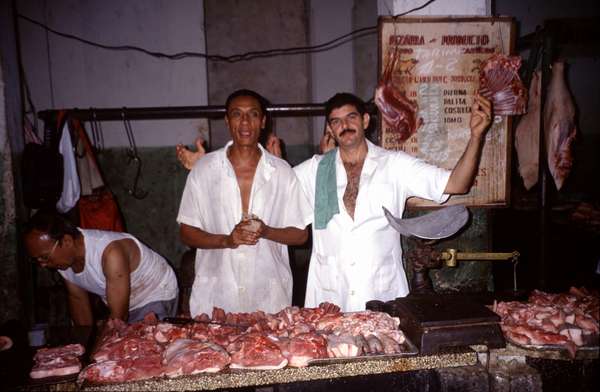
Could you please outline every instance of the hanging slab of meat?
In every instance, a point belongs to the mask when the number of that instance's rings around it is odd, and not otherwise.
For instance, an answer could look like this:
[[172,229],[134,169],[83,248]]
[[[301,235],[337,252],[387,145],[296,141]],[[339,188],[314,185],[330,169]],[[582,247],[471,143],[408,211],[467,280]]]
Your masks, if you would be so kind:
[[494,115],[513,115],[525,113],[527,101],[527,92],[520,79],[518,73],[521,63],[521,58],[518,56],[507,56],[503,54],[495,54],[480,64],[480,72],[479,79],[480,83],[479,90],[480,94],[491,101],[494,113]]
[[381,113],[391,132],[398,135],[398,141],[404,141],[417,131],[418,127],[423,123],[422,119],[418,117],[418,106],[416,102],[409,100],[403,92],[399,91],[393,82],[393,73],[400,58],[400,53],[396,48],[390,55],[381,79],[375,91],[374,101]]
[[227,351],[231,354],[231,362],[230,367],[236,369],[249,369],[260,370],[279,369],[285,367],[288,362],[277,345],[265,336],[257,333],[251,333],[241,336],[227,347]]
[[575,107],[570,93],[567,87],[564,77],[564,62],[555,62],[552,67],[552,75],[548,91],[548,95],[544,107],[543,119],[544,123],[544,134],[548,165],[556,186],[559,191],[561,189],[571,170],[573,162],[572,145],[576,135],[575,114]]
[[169,377],[176,377],[182,375],[191,375],[201,373],[212,373],[217,372],[223,369],[229,364],[231,360],[229,355],[223,348],[216,344],[189,339],[179,339],[168,345],[163,355],[163,363],[165,367],[165,374]]
[[541,79],[538,72],[534,72],[532,76],[529,92],[529,96],[527,112],[520,120],[515,132],[515,147],[517,152],[519,173],[523,180],[524,185],[527,190],[531,189],[538,181],[539,167],[539,148],[540,126],[541,94]]
[[35,364],[30,373],[30,377],[34,379],[69,375],[78,373],[81,369],[81,365],[79,357],[84,354],[85,350],[83,346],[79,344],[71,344],[69,345],[51,348],[43,348],[38,350],[34,356]]

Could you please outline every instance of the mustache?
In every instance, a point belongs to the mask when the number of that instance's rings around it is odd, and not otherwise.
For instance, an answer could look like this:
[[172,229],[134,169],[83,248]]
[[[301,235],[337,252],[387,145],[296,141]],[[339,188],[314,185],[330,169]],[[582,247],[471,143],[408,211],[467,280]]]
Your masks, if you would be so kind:
[[346,128],[344,129],[340,132],[339,137],[343,136],[346,133],[354,133],[357,131],[355,130],[350,128]]

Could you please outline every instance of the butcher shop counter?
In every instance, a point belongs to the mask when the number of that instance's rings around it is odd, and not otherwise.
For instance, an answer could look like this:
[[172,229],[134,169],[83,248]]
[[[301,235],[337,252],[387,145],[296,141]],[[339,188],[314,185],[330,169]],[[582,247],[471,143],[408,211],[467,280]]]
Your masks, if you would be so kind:
[[200,390],[253,390],[260,387],[273,386],[275,390],[301,391],[316,388],[311,390],[322,390],[324,384],[328,390],[348,391],[348,384],[366,383],[372,387],[374,382],[381,387],[372,390],[385,390],[387,385],[396,383],[421,385],[424,379],[429,378],[435,369],[471,367],[477,365],[477,353],[471,349],[453,350],[433,355],[403,357],[392,359],[352,361],[309,366],[302,368],[286,368],[275,370],[256,371],[228,370],[214,374],[203,374],[173,378],[162,378],[113,384],[78,384],[75,378],[54,383],[27,383],[19,389],[30,391],[40,390],[63,391],[81,390],[88,391],[177,391]]

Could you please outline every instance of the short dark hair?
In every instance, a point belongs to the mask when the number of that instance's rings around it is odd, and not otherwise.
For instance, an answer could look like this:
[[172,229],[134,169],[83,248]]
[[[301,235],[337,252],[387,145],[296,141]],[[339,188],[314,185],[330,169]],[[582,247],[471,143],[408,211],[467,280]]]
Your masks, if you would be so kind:
[[333,110],[341,107],[345,105],[353,105],[357,110],[362,117],[366,112],[366,107],[365,103],[362,99],[355,95],[350,93],[342,92],[344,93],[338,93],[325,102],[325,109],[326,119],[328,120],[330,115]]
[[28,222],[25,225],[23,231],[24,236],[35,230],[48,234],[53,240],[61,240],[67,234],[71,235],[74,238],[79,238],[82,234],[76,226],[63,216],[54,211],[46,210],[40,210],[30,218]]
[[225,108],[226,106],[226,112],[228,112],[230,106],[232,101],[236,98],[243,96],[255,98],[258,102],[260,106],[263,115],[267,115],[267,103],[266,99],[256,92],[252,90],[246,89],[241,89],[235,91],[229,95],[226,101]]

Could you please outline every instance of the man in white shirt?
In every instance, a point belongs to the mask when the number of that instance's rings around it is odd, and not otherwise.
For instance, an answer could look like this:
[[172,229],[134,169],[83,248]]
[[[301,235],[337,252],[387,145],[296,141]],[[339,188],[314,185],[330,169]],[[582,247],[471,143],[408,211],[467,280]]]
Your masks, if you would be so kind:
[[224,148],[204,155],[194,164],[186,182],[177,220],[180,224],[180,237],[185,244],[197,249],[195,263],[195,278],[190,299],[190,312],[192,316],[211,312],[215,305],[233,313],[257,311],[276,312],[291,304],[292,290],[292,278],[288,255],[287,245],[303,244],[308,237],[307,226],[311,218],[310,203],[302,191],[293,171],[287,162],[272,155],[257,143],[266,120],[266,106],[263,98],[251,90],[239,90],[230,95],[226,103],[227,113],[225,117],[232,139]]
[[326,104],[326,118],[328,130],[339,146],[324,155],[317,155],[294,168],[298,178],[310,200],[314,202],[313,245],[304,306],[312,307],[326,301],[339,305],[344,312],[364,309],[367,301],[376,299],[385,301],[408,295],[408,285],[402,265],[402,253],[399,234],[389,224],[383,213],[383,205],[395,216],[402,216],[406,200],[414,196],[429,199],[442,204],[450,195],[467,193],[472,185],[478,168],[486,131],[491,121],[491,103],[478,95],[473,103],[470,123],[471,137],[461,158],[451,172],[428,164],[404,153],[385,150],[369,142],[364,133],[370,120],[363,101],[352,94],[340,93],[332,97]]
[[129,234],[102,230],[90,230],[78,228],[61,216],[53,212],[39,211],[27,223],[24,232],[24,242],[29,255],[42,267],[56,269],[63,278],[67,289],[70,314],[75,325],[93,325],[93,317],[88,292],[99,295],[108,306],[110,318],[133,322],[141,320],[147,313],[154,312],[158,318],[174,316],[176,312],[178,289],[175,274],[166,260]]

